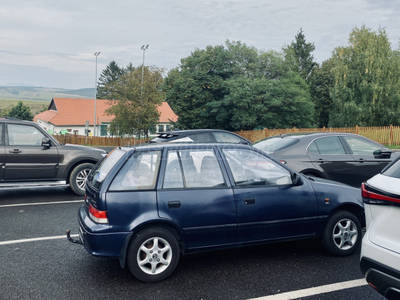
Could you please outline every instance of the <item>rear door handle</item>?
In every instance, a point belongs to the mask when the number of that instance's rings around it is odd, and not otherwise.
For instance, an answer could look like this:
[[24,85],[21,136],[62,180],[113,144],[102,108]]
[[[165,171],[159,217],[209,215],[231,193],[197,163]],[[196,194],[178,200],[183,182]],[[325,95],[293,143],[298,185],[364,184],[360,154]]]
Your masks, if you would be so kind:
[[356,160],[358,161],[356,162],[364,163],[362,162],[366,162],[366,160],[362,158],[360,158]]
[[255,204],[255,198],[244,198],[244,204],[247,205]]
[[15,150],[10,150],[9,153],[16,154],[21,153],[23,152],[18,149],[13,149]]
[[174,209],[175,208],[180,208],[181,204],[181,202],[179,201],[168,201],[168,208]]

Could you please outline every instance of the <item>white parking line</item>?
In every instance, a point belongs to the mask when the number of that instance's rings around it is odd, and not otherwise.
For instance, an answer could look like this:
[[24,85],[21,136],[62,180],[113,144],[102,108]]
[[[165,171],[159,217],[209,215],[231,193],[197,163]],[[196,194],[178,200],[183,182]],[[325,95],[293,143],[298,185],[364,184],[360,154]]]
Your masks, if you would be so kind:
[[[66,235],[61,235],[63,236],[58,236],[44,237],[38,238],[22,239],[18,240],[2,241],[0,242],[0,246],[3,245],[15,244],[20,243],[32,242],[49,240],[62,239],[67,239]],[[77,237],[80,235],[76,234],[74,234],[70,236],[73,237]]]
[[28,206],[42,205],[57,204],[66,204],[73,203],[84,202],[84,200],[73,200],[71,201],[66,201],[50,202],[32,203],[26,203],[16,204],[4,205],[0,205],[0,208],[11,207]]
[[250,299],[247,300],[288,300],[311,296],[326,293],[332,292],[345,289],[352,288],[360,286],[367,285],[366,279],[359,279],[355,280],[326,285],[321,286],[317,287],[300,290],[294,291],[278,294],[262,297]]

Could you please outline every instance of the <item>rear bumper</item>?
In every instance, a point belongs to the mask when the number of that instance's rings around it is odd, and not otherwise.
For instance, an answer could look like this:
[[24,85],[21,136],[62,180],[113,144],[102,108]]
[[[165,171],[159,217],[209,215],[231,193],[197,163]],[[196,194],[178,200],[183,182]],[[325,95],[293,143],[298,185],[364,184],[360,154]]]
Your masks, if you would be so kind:
[[80,229],[79,230],[79,236],[82,243],[87,252],[94,256],[115,257],[120,257],[125,241],[130,234],[130,232],[113,232],[111,227],[108,225],[98,224],[93,222],[89,217],[85,204],[80,207],[78,214],[80,216],[78,217]]
[[367,233],[363,239],[360,264],[361,270],[367,282],[372,286],[376,288],[379,293],[389,299],[400,299],[400,269],[393,268],[400,265],[400,255],[396,253],[376,245],[370,242]]

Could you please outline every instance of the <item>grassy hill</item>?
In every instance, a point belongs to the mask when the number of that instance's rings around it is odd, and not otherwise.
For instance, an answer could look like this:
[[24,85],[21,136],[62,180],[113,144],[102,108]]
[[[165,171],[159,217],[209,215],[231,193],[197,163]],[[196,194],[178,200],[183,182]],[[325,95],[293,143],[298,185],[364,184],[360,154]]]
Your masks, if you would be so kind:
[[84,99],[90,98],[94,98],[94,88],[72,90],[56,88],[33,87],[23,86],[0,86],[0,110],[8,107],[17,105],[18,101],[22,101],[26,105],[29,107],[33,115],[35,115],[40,112],[45,108],[47,109],[50,102],[53,98],[80,98]]

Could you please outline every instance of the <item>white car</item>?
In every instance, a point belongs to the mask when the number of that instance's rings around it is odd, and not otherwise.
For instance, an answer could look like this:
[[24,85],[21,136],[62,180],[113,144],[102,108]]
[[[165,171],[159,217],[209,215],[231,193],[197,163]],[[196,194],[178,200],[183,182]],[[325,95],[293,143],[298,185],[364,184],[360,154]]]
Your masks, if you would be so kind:
[[381,172],[362,184],[362,195],[365,209],[366,225],[366,232],[363,238],[360,261],[360,267],[368,283],[371,286],[388,299],[400,299],[400,191],[400,160],[396,159]]

